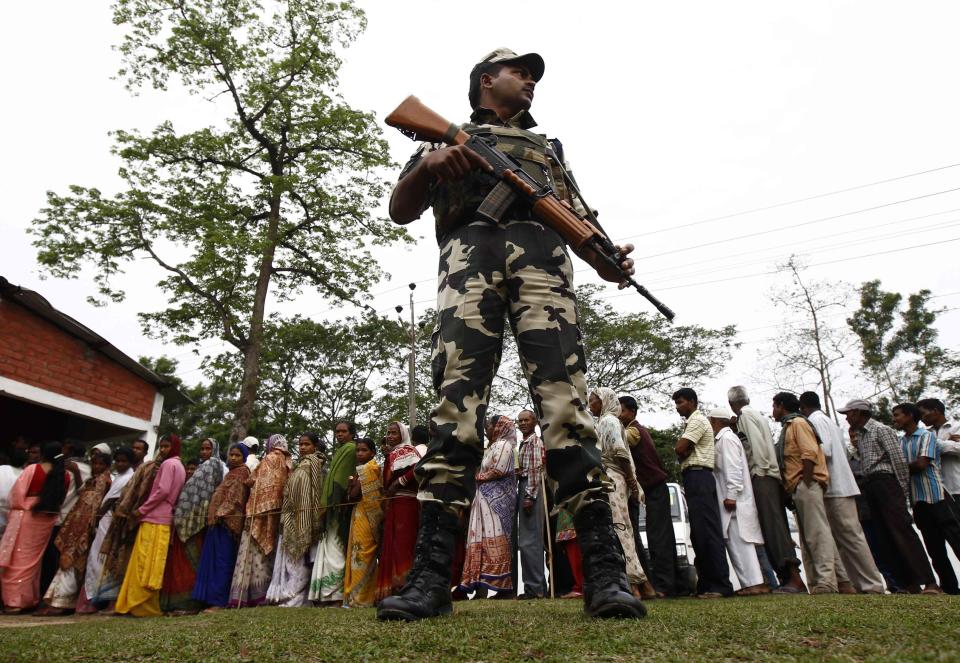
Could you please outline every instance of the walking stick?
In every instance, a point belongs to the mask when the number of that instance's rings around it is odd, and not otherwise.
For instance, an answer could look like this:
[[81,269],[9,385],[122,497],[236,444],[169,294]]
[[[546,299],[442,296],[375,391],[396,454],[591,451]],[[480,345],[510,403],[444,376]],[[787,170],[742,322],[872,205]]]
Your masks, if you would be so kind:
[[549,590],[551,599],[555,598],[555,589],[552,547],[552,537],[550,525],[549,511],[547,508],[547,498],[544,473],[541,473],[541,497],[544,508],[545,522],[545,531],[547,540],[549,578]]

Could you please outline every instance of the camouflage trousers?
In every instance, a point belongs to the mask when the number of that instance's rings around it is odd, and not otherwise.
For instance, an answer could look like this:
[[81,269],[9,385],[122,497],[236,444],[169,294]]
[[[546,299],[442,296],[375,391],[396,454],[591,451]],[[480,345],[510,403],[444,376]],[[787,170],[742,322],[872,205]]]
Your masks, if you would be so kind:
[[571,263],[562,239],[553,231],[534,221],[511,221],[502,226],[479,221],[453,231],[441,245],[438,290],[438,323],[433,335],[432,376],[440,401],[431,414],[429,449],[416,467],[420,500],[441,502],[454,507],[469,507],[475,492],[475,472],[482,458],[484,426],[491,386],[500,362],[506,317],[510,321],[544,440],[547,474],[559,505],[574,513],[593,500],[607,501],[593,421],[586,408],[585,356],[578,324]]

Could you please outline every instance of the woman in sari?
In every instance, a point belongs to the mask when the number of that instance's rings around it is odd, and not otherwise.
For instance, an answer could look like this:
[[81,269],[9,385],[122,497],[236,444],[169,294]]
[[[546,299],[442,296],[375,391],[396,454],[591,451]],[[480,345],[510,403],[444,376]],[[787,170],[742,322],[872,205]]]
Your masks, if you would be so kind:
[[628,499],[639,500],[639,487],[631,456],[624,441],[623,427],[618,417],[620,405],[616,392],[606,386],[591,390],[588,402],[590,410],[596,419],[596,433],[604,472],[613,484],[613,490],[608,494],[615,528],[625,556],[627,577],[631,584],[635,597],[655,598],[655,592],[643,572],[636,549],[633,526],[629,516]]
[[65,519],[54,541],[59,553],[59,567],[44,597],[45,607],[35,614],[41,616],[58,616],[76,608],[78,597],[83,586],[90,544],[95,535],[97,516],[102,501],[110,486],[109,457],[96,452],[91,457],[91,475],[81,487],[76,503]]
[[288,443],[284,436],[276,434],[269,437],[266,444],[266,452],[246,483],[251,488],[246,507],[246,518],[230,589],[229,607],[237,608],[258,606],[264,603],[271,580],[276,551],[284,489],[289,475],[289,458]]
[[[114,510],[112,518],[102,544],[100,555],[103,559],[103,569],[99,587],[95,595],[90,598],[96,602],[115,602],[125,575],[140,523],[134,512],[148,499],[163,459],[158,459],[144,462],[138,467],[122,492]],[[175,435],[164,435],[159,439],[158,446],[166,442],[180,448],[180,439]],[[106,613],[113,612],[108,605]]]
[[116,598],[121,583],[104,572],[103,556],[101,554],[103,543],[113,518],[115,508],[123,490],[134,475],[132,464],[134,460],[134,451],[128,447],[122,447],[113,454],[115,475],[98,508],[95,536],[89,550],[82,593],[76,611],[80,614],[91,614],[104,607]]
[[245,445],[237,443],[230,447],[227,460],[228,472],[211,497],[206,519],[208,525],[192,594],[193,599],[209,606],[207,612],[228,606],[230,588],[236,561],[239,542],[244,526],[244,513],[249,493],[247,482],[251,473],[245,462],[249,451]]
[[311,571],[308,555],[309,550],[319,540],[322,522],[321,501],[325,475],[325,447],[316,433],[309,432],[299,436],[299,462],[286,483],[281,514],[281,532],[278,544],[278,551],[270,585],[267,592],[267,602],[285,607],[300,607],[307,604]]
[[386,442],[387,456],[383,474],[384,493],[387,499],[384,510],[382,548],[377,577],[376,602],[400,592],[413,563],[414,551],[419,524],[419,506],[414,469],[421,456],[411,441],[407,426],[399,422],[391,422],[387,427]]
[[19,614],[22,610],[35,607],[40,602],[40,584],[41,562],[70,484],[70,476],[66,471],[61,443],[50,442],[42,446],[40,462],[26,467],[16,480],[10,494],[10,508],[7,527],[0,543],[0,583],[6,614]]
[[178,437],[173,436],[158,443],[158,458],[160,465],[147,500],[134,511],[134,517],[140,523],[116,604],[116,613],[121,614],[130,614],[136,617],[158,616],[162,614],[159,601],[170,544],[174,508],[185,481],[185,470],[180,458],[180,441]]
[[347,559],[344,580],[344,607],[370,607],[374,605],[377,585],[377,554],[379,546],[383,516],[381,469],[375,458],[375,445],[369,438],[362,438],[356,441],[357,474],[352,477],[348,491],[348,501],[355,503],[352,516],[347,548]]
[[555,541],[562,547],[567,559],[573,579],[573,584],[569,592],[560,597],[565,599],[578,598],[583,597],[583,576],[581,551],[577,539],[572,515],[567,510],[560,508],[557,514]]
[[321,503],[323,518],[321,536],[317,546],[310,584],[309,599],[322,604],[337,605],[342,604],[344,575],[346,562],[346,543],[348,539],[352,510],[352,506],[348,504],[347,491],[350,477],[355,473],[356,463],[355,443],[356,429],[351,422],[341,421],[335,425],[334,433],[339,445],[334,453],[323,488]]
[[199,457],[200,463],[192,475],[187,478],[176,504],[174,515],[174,529],[166,565],[160,599],[161,611],[182,614],[198,612],[203,606],[192,597],[202,550],[210,500],[223,478],[224,468],[219,453],[219,444],[210,437],[201,442]]
[[487,421],[486,432],[489,442],[476,476],[477,490],[470,512],[465,561],[460,586],[465,591],[476,591],[476,598],[483,598],[490,589],[510,595],[515,591],[511,576],[513,558],[511,539],[516,516],[517,482],[515,475],[515,462],[516,432],[513,420],[504,416],[493,416]]

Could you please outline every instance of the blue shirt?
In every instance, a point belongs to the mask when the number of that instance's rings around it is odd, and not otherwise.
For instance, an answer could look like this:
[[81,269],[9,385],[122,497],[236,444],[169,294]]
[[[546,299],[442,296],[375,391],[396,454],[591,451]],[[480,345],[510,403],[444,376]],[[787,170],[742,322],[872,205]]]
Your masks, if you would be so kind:
[[900,442],[905,460],[908,465],[923,457],[929,458],[930,462],[925,470],[919,473],[910,473],[910,481],[911,503],[922,502],[932,504],[940,502],[944,499],[943,483],[940,471],[940,456],[936,438],[931,431],[917,428],[911,436],[900,435]]

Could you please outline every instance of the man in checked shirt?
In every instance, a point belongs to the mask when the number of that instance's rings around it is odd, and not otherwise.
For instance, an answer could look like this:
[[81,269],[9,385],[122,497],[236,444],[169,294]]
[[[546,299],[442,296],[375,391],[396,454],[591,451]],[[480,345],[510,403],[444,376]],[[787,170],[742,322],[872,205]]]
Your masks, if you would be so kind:
[[523,437],[519,447],[518,492],[519,539],[518,545],[520,556],[524,591],[519,599],[531,599],[544,598],[547,591],[544,568],[544,553],[545,505],[541,488],[542,482],[544,449],[543,444],[536,432],[537,420],[536,416],[531,410],[523,410],[518,416],[518,426]]
[[907,507],[909,472],[898,437],[895,431],[872,418],[870,404],[863,400],[853,400],[837,411],[845,415],[851,430],[851,438],[859,455],[864,481],[863,492],[877,526],[879,554],[896,576],[897,584],[912,593],[919,593],[922,584],[924,594],[941,594],[923,546],[913,526]]

